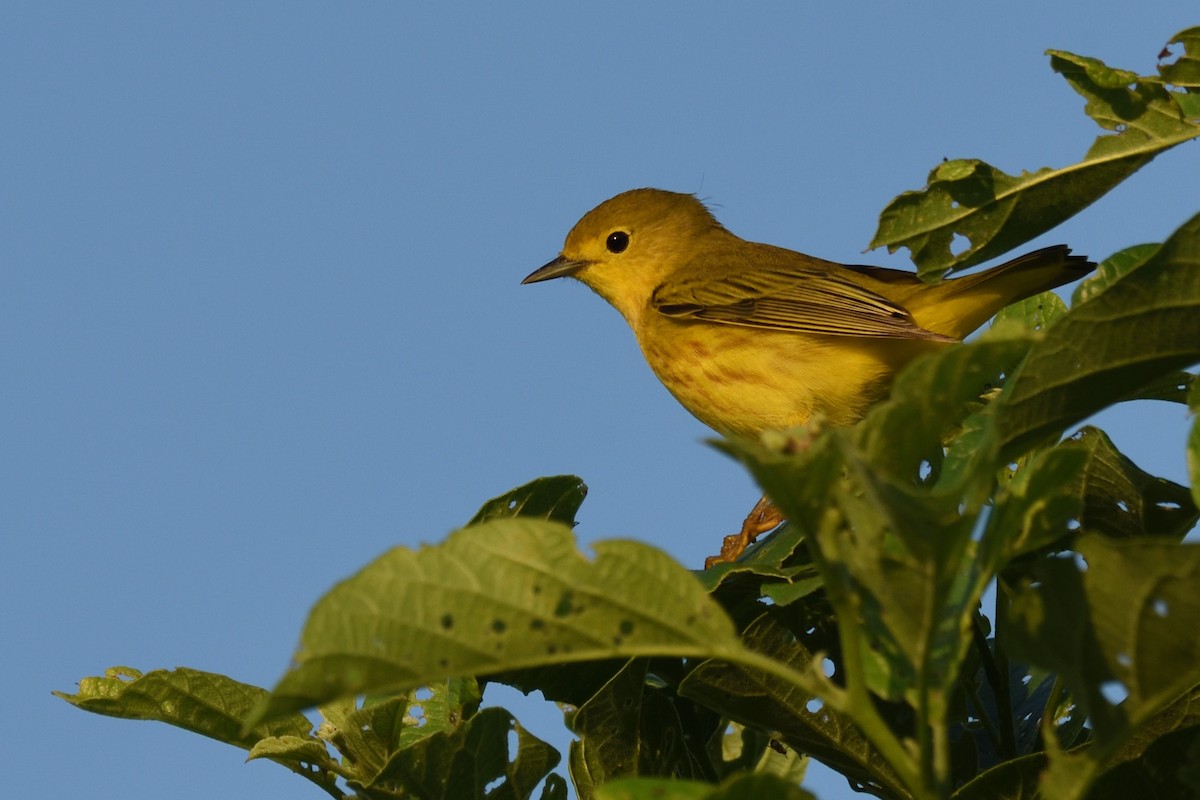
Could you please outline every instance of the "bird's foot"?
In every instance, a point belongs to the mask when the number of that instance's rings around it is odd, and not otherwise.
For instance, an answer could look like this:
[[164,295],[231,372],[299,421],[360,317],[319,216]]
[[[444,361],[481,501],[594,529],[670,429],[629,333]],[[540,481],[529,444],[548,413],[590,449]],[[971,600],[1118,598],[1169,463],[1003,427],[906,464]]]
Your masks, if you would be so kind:
[[749,545],[756,541],[758,536],[775,528],[783,522],[784,518],[778,508],[764,495],[758,502],[745,519],[739,532],[724,537],[720,553],[705,560],[705,569],[721,563],[731,563],[737,560]]

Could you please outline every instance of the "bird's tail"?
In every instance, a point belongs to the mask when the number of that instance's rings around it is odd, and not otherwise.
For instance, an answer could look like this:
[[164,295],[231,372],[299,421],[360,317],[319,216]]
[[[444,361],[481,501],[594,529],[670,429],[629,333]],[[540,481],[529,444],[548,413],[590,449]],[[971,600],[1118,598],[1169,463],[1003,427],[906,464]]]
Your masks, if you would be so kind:
[[932,302],[910,310],[918,324],[931,331],[959,339],[964,338],[1006,306],[1035,295],[1078,280],[1092,272],[1097,265],[1084,256],[1073,256],[1066,245],[1056,245],[1028,253],[989,270],[943,282],[925,296]]

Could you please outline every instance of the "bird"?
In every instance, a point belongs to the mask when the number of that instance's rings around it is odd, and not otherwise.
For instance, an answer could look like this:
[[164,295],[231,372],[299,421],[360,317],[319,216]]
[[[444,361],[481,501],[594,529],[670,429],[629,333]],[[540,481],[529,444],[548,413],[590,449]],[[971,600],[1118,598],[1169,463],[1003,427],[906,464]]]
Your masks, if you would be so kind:
[[[991,269],[932,284],[905,270],[837,263],[778,246],[747,241],[727,230],[695,195],[642,187],[617,194],[586,213],[569,232],[559,255],[524,278],[523,285],[569,276],[585,284],[617,310],[632,329],[646,362],[665,387],[692,415],[724,437],[745,437],[801,425],[818,416],[833,426],[852,425],[887,394],[893,375],[917,356],[961,341],[1005,306],[1087,276],[1097,265],[1061,244],[1033,251]],[[784,520],[778,510],[763,496],[737,533],[726,537],[720,554],[709,558],[704,566],[737,560],[752,541]]]

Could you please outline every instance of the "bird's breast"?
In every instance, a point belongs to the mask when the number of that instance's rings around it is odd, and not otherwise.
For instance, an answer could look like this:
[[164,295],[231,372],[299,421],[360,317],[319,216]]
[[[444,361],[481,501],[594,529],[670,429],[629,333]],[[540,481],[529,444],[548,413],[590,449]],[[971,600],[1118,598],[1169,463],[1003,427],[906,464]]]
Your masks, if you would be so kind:
[[819,412],[833,424],[851,424],[861,418],[869,406],[885,394],[896,363],[906,362],[911,356],[900,357],[895,348],[909,343],[851,337],[824,336],[647,316],[635,330],[645,358],[661,382],[695,417],[724,435],[755,435],[764,430],[789,428],[806,422]]

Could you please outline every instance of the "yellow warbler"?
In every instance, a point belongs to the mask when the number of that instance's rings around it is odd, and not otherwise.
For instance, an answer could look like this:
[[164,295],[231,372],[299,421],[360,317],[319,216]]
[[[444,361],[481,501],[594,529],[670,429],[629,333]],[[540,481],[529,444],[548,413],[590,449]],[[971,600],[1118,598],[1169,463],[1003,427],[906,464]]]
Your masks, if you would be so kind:
[[[1083,277],[1096,266],[1060,245],[1033,252],[986,271],[936,284],[924,283],[914,273],[875,267],[842,265],[783,248],[746,241],[727,231],[695,196],[654,189],[637,189],[614,196],[584,215],[568,235],[560,255],[524,279],[526,284],[570,275],[584,283],[615,307],[629,323],[652,370],[679,402],[701,421],[723,435],[746,435],[803,424],[818,413],[834,424],[853,424],[886,393],[893,375],[917,355],[961,340],[1006,305]],[[761,502],[743,527],[710,562],[735,559],[756,535],[780,522],[778,514]]]

